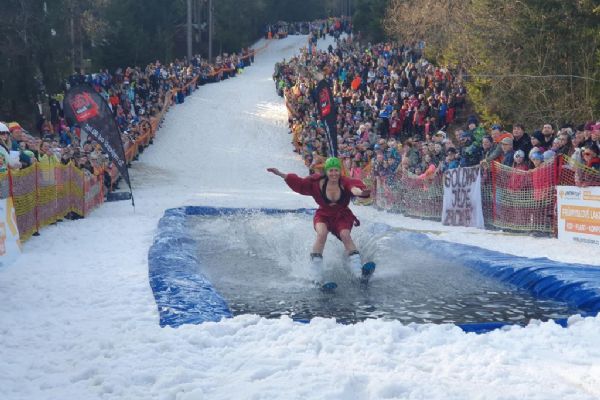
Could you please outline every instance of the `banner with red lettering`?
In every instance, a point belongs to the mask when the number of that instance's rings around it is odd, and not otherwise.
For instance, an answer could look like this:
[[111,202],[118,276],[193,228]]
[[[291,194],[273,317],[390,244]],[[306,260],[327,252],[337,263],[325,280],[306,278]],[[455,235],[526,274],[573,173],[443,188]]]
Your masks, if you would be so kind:
[[479,165],[474,167],[458,168],[449,170],[444,173],[443,186],[444,184],[443,202],[442,221],[444,225],[484,228],[484,223],[481,192],[481,175]]
[[324,78],[318,84],[316,89],[317,103],[320,119],[324,121],[325,123],[329,152],[329,156],[337,157],[338,153],[337,134],[337,125],[336,127],[337,115],[336,106],[330,85]]
[[64,113],[67,120],[71,125],[77,124],[85,134],[100,144],[103,150],[108,156],[113,164],[116,165],[121,175],[131,190],[131,186],[128,171],[126,159],[120,132],[114,118],[113,113],[105,99],[96,92],[91,86],[85,85],[79,85],[69,89],[65,95],[64,102]]

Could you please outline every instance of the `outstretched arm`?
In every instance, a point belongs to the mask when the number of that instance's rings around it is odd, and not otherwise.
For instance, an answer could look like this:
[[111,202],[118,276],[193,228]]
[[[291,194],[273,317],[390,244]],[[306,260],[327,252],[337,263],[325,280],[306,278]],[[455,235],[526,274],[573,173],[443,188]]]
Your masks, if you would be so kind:
[[364,184],[361,180],[355,179],[348,178],[344,179],[344,187],[351,192],[355,196],[359,197],[366,198],[370,196],[371,192]]
[[272,173],[278,176],[279,176],[285,180],[287,178],[287,174],[285,174],[281,172],[276,168],[267,168],[267,171]]
[[312,181],[310,177],[306,178],[299,178],[296,174],[292,173],[286,174],[281,172],[276,168],[268,168],[267,171],[272,173],[283,178],[287,185],[294,191],[300,194],[305,195],[312,195]]
[[355,186],[351,188],[351,193],[356,196],[359,197],[363,198],[367,198],[370,196],[371,192],[369,189],[365,188],[366,189],[361,189]]

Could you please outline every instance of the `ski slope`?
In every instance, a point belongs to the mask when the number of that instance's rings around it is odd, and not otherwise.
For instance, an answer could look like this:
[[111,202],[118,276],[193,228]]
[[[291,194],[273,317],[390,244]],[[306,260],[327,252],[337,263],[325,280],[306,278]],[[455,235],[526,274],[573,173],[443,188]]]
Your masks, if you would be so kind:
[[[533,322],[525,328],[513,327],[483,335],[467,334],[452,325],[406,325],[393,321],[371,320],[353,325],[337,325],[333,319],[315,319],[309,324],[297,324],[287,318],[268,319],[247,315],[214,323],[160,329],[156,307],[148,281],[147,253],[164,209],[188,205],[295,208],[315,206],[310,198],[293,194],[280,179],[264,171],[270,165],[288,172],[307,173],[300,159],[292,152],[286,127],[287,117],[282,99],[276,95],[271,77],[274,63],[290,56],[307,41],[303,35],[272,42],[240,76],[220,83],[204,86],[169,112],[153,144],[130,169],[136,202],[135,211],[127,201],[105,204],[87,219],[63,222],[46,229],[25,244],[22,256],[12,265],[0,269],[0,399],[162,399],[167,400],[240,399],[600,399],[600,318],[572,318],[568,330],[553,323]],[[539,239],[461,228],[449,228],[437,223],[406,218],[354,206],[357,217],[405,228],[434,231],[432,237],[480,246],[517,255],[600,265],[600,249],[582,245],[564,245],[555,239]]]

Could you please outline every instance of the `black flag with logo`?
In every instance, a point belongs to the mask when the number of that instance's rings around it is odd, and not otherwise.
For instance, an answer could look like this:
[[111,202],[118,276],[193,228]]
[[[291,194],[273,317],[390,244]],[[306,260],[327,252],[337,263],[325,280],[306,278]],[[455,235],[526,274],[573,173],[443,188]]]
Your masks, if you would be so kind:
[[86,135],[100,144],[103,150],[118,169],[121,175],[128,185],[131,192],[131,187],[125,155],[120,133],[112,112],[104,98],[94,91],[92,87],[87,85],[78,85],[69,89],[66,94],[63,103],[65,117],[71,126],[77,124]]
[[325,121],[327,137],[329,148],[330,156],[337,157],[338,150],[337,147],[337,117],[336,108],[332,92],[328,82],[323,78],[318,84],[316,90],[316,98],[320,119]]

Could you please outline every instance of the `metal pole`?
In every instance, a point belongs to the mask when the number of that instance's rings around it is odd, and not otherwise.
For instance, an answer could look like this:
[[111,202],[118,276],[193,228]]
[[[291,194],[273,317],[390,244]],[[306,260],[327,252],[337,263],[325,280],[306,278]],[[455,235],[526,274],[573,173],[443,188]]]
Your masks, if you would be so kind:
[[209,62],[212,62],[213,46],[213,0],[209,0],[208,13],[208,34],[209,38],[208,49],[208,56]]
[[192,0],[187,0],[187,56],[188,62],[191,62],[192,56]]

